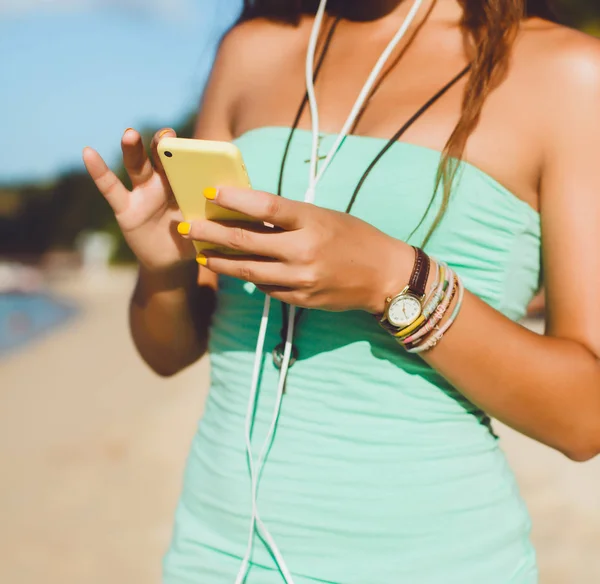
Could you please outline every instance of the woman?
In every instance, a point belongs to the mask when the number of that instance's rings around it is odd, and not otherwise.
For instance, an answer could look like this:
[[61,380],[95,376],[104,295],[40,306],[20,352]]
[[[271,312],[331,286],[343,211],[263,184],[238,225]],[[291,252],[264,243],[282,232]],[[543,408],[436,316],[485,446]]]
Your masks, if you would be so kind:
[[[234,141],[242,151],[255,191],[247,192],[216,185],[205,194],[217,204],[244,212],[279,229],[232,226],[210,222],[182,223],[161,170],[146,158],[139,134],[129,129],[123,136],[123,155],[134,189],[129,193],[91,149],[84,152],[86,167],[111,205],[141,268],[131,305],[131,330],[142,358],[160,375],[171,376],[209,352],[213,377],[205,413],[191,450],[172,545],[165,562],[165,583],[179,584],[239,582],[250,524],[255,522],[244,441],[244,422],[264,293],[273,299],[261,364],[260,392],[253,417],[254,457],[268,433],[280,372],[269,352],[287,338],[289,316],[275,300],[312,310],[302,312],[293,337],[295,362],[289,371],[277,427],[261,479],[256,507],[276,546],[255,535],[247,582],[465,584],[530,584],[537,581],[535,554],[529,540],[529,518],[488,419],[489,415],[581,462],[600,451],[600,309],[598,305],[600,185],[600,43],[541,18],[550,14],[539,2],[524,8],[519,0],[442,0],[426,2],[393,54],[358,119],[316,189],[316,205],[303,202],[311,164],[310,115],[304,101],[304,64],[317,2],[255,2],[222,44],[197,124],[197,138]],[[371,68],[414,5],[406,0],[332,0],[318,40],[316,87],[321,129],[319,156],[327,155]],[[547,337],[536,335],[517,324],[538,287],[541,251],[549,312]],[[404,293],[410,279],[413,289],[423,285],[428,304],[417,307],[417,317],[394,322],[389,299]],[[201,254],[199,287],[191,240],[215,242],[243,254]],[[411,245],[424,247],[428,258],[415,253]]]

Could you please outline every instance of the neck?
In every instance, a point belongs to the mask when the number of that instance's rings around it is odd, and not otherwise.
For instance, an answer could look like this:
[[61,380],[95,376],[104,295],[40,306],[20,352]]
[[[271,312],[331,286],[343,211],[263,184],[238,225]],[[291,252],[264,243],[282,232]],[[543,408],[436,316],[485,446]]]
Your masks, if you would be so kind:
[[329,0],[328,9],[330,13],[348,20],[359,21],[370,21],[379,19],[393,12],[399,5],[404,3],[404,0]]
[[[415,0],[328,0],[328,13],[350,21],[368,23],[366,22],[383,21],[398,22],[406,17],[413,6]],[[421,15],[429,22],[437,21],[454,26],[460,23],[464,13],[463,5],[465,0],[426,0],[422,5]]]

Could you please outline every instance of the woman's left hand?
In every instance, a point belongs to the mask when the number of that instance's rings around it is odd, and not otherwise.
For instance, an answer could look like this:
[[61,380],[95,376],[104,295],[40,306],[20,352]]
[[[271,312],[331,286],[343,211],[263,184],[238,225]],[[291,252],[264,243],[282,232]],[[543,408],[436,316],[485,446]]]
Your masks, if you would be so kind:
[[[257,219],[257,223],[237,224],[204,220],[182,225],[179,231],[195,241],[212,243],[235,251],[236,255],[207,251],[198,256],[198,262],[214,272],[252,282],[260,289],[274,298],[296,306],[334,311],[364,310],[374,314],[383,312],[386,297],[400,292],[408,281],[415,253],[410,246],[385,234],[366,222],[343,213],[253,190],[221,187],[213,199],[214,189],[206,189],[212,201],[221,207],[243,213]],[[276,226],[272,229],[263,226],[263,222]]]

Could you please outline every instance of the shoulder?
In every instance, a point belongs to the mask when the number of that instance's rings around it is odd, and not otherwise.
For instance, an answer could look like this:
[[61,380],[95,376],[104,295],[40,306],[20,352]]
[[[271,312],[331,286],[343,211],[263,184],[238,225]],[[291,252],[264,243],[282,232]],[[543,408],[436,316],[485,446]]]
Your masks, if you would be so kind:
[[563,27],[541,21],[529,30],[526,29],[515,52],[515,69],[520,69],[519,84],[519,103],[526,103],[526,111],[533,124],[541,157],[541,195],[545,202],[554,201],[554,211],[546,204],[546,215],[557,221],[574,222],[571,229],[575,229],[574,216],[583,226],[586,222],[577,214],[585,212],[574,207],[577,200],[583,207],[596,198],[599,173],[597,158],[600,146],[600,41],[588,35]]
[[196,126],[196,136],[208,137],[208,139],[230,139],[233,135],[236,114],[239,104],[253,87],[261,83],[269,83],[271,78],[281,67],[290,43],[286,39],[296,31],[294,26],[270,21],[266,19],[254,19],[234,26],[221,40],[207,86],[205,90]]
[[531,83],[530,90],[536,93],[543,92],[547,100],[557,99],[575,101],[600,93],[600,40],[579,31],[538,19],[533,19],[524,24],[515,51],[515,65],[523,71],[535,84]]
[[224,37],[221,46],[221,50],[230,51],[246,50],[249,48],[260,49],[261,43],[270,39],[275,39],[282,33],[282,29],[290,26],[278,22],[263,18],[257,18],[237,23]]
[[226,62],[239,73],[249,75],[255,74],[257,71],[266,70],[281,63],[294,48],[298,44],[295,40],[301,41],[303,37],[302,30],[304,23],[294,25],[262,18],[256,18],[241,23],[235,26],[223,37],[218,54],[218,60]]
[[513,89],[510,93],[531,133],[533,142],[539,149],[541,164],[557,157],[565,146],[588,142],[591,134],[600,131],[600,40],[569,28],[538,19],[533,19],[524,24],[514,50],[511,68],[512,83],[508,83]]

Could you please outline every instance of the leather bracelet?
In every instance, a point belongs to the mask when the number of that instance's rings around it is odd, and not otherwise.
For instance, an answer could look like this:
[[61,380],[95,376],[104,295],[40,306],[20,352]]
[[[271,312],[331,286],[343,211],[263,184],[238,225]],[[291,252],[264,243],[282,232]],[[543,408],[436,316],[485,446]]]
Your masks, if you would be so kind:
[[429,276],[430,266],[431,263],[429,258],[422,249],[415,246],[413,246],[415,253],[415,262],[408,286],[408,292],[413,294],[418,297],[424,297],[426,292],[426,287]]
[[[382,315],[376,316],[380,325],[393,335],[398,334],[402,319],[398,319],[394,320],[394,308],[398,308],[397,304],[403,302],[406,307],[406,303],[413,304],[412,310],[415,310],[415,303],[419,302],[419,311],[414,321],[421,319],[423,309],[423,300],[426,296],[426,289],[431,265],[431,261],[425,252],[419,248],[412,246],[415,253],[415,259],[412,271],[408,285],[399,294],[386,298],[386,305]],[[415,325],[413,321],[408,323],[402,329],[403,332],[407,327],[414,327],[409,330],[414,330]]]

